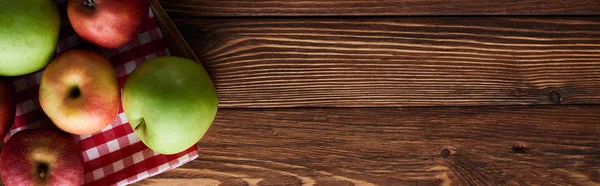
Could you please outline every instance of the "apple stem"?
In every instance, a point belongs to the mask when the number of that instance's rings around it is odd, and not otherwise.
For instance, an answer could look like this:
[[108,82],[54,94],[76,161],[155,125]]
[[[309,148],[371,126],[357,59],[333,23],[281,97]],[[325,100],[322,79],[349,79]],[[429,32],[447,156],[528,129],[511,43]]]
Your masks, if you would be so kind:
[[83,5],[86,7],[90,8],[94,8],[96,3],[95,4],[95,0],[84,0]]
[[135,127],[134,131],[136,131],[141,127],[145,127],[145,121],[142,117],[142,119],[140,119],[139,124]]
[[39,173],[39,177],[42,179],[44,179],[46,175],[46,171],[47,172],[49,167],[47,166],[49,165],[43,164],[39,164],[37,168],[37,172]]

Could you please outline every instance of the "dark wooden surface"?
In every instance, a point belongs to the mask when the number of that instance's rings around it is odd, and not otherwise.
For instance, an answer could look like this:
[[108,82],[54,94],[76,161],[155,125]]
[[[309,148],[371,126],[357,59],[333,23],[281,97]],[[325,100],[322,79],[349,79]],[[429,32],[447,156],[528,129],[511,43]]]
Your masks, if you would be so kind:
[[175,15],[196,16],[220,16],[224,17],[243,16],[389,16],[412,15],[578,15],[587,14],[600,15],[600,1],[594,0],[251,0],[247,1],[241,0],[162,0],[165,9]]
[[[206,137],[198,144],[200,155],[198,159],[179,168],[140,182],[140,184],[187,185],[219,184],[226,185],[334,185],[533,185],[594,185],[600,182],[600,143],[598,135],[600,131],[600,106],[537,106],[533,107],[443,107],[427,108],[301,108],[291,109],[221,109]],[[445,148],[450,154],[443,154]]]
[[[491,105],[576,104],[600,104],[600,18],[574,17],[529,18],[519,17],[417,17],[413,18],[306,18],[270,19],[174,19],[203,63],[209,70],[217,87],[221,108],[288,107],[357,107]],[[560,94],[562,101],[550,99],[550,94]]]
[[[196,56],[209,71],[216,85],[220,101],[220,109],[212,128],[198,144],[201,157],[181,167],[142,181],[136,185],[420,185],[600,185],[600,16],[600,1],[590,0],[573,1],[541,0],[509,1],[428,0],[302,1],[270,0],[258,1],[164,0],[162,4],[194,52],[175,46],[181,56]],[[166,37],[178,46],[182,46],[179,36],[171,26]],[[171,25],[164,18],[162,24]]]

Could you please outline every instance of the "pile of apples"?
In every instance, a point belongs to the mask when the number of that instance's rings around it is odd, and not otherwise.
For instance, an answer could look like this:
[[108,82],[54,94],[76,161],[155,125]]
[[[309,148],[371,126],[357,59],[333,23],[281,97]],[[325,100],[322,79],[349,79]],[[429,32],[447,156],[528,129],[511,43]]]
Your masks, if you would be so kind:
[[[88,135],[100,131],[116,119],[121,104],[132,129],[142,142],[154,151],[164,154],[174,154],[185,150],[196,144],[208,129],[215,117],[218,105],[216,91],[205,69],[200,65],[192,60],[170,56],[151,59],[136,68],[129,76],[121,93],[116,71],[110,61],[96,51],[76,49],[54,56],[58,40],[61,23],[59,11],[52,0],[0,0],[0,76],[19,76],[45,69],[40,80],[39,97],[40,106],[56,127],[40,129],[32,129],[20,131],[13,135],[2,148],[0,158],[0,175],[5,185],[78,185],[82,183],[83,175],[83,157],[77,143],[71,134],[78,135]],[[67,8],[68,18],[76,33],[85,40],[102,48],[118,48],[130,42],[138,36],[141,26],[147,17],[149,8],[147,0],[69,0]],[[0,137],[4,137],[14,122],[16,105],[9,83],[0,81]]]

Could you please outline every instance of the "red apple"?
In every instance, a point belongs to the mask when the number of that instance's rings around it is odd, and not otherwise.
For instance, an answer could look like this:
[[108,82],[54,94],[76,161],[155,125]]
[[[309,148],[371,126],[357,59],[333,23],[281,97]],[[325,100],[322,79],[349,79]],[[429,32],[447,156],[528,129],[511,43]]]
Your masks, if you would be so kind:
[[0,79],[0,136],[0,140],[4,139],[4,137],[6,134],[10,129],[14,121],[16,107],[8,85]]
[[118,48],[132,41],[136,37],[139,32],[140,28],[147,17],[149,8],[147,0],[69,0],[67,10],[69,20],[77,34],[86,40],[99,46],[106,48]]
[[21,131],[10,137],[7,143],[3,146],[0,159],[0,175],[5,185],[9,186],[14,185],[78,185],[82,184],[84,164],[82,154],[77,143],[71,136],[55,129],[34,129]]
[[47,67],[42,76],[40,84],[39,96],[40,104],[43,110],[58,128],[70,133],[81,135],[90,134],[98,131],[102,129],[112,122],[116,117],[118,113],[120,104],[120,91],[116,72],[111,64],[106,58],[95,52],[87,50],[72,50],[57,56]]

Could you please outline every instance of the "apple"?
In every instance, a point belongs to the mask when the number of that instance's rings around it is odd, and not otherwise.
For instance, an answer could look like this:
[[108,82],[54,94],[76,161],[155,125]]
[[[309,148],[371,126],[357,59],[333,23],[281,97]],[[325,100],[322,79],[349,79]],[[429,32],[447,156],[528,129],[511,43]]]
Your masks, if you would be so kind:
[[11,92],[8,85],[0,79],[0,136],[3,140],[6,134],[10,129],[14,121],[16,108]]
[[78,35],[82,38],[101,47],[108,48],[118,48],[132,41],[139,34],[140,28],[147,17],[149,8],[148,0],[68,0],[67,13],[71,24]]
[[24,130],[12,135],[2,149],[0,160],[0,175],[5,185],[9,186],[14,185],[79,185],[82,183],[84,167],[84,161],[80,150],[77,143],[72,136],[55,129],[34,129],[32,130]]
[[218,107],[217,94],[209,75],[201,65],[189,59],[168,56],[155,58],[145,62],[134,70],[129,76],[125,84],[123,92],[123,109],[135,133],[146,146],[159,153],[166,154],[174,154],[188,149],[201,139],[210,126],[216,115]]
[[45,67],[54,55],[59,37],[60,23],[60,17],[59,12],[52,0],[22,0],[16,1],[0,0],[0,76],[19,76],[37,71]]
[[42,75],[40,84],[39,95],[40,105],[43,110],[57,127],[67,132],[80,135],[91,134],[102,129],[112,122],[116,117],[118,113],[120,104],[120,91],[116,72],[111,64],[106,58],[95,52],[88,50],[71,50],[57,56],[48,66]]

